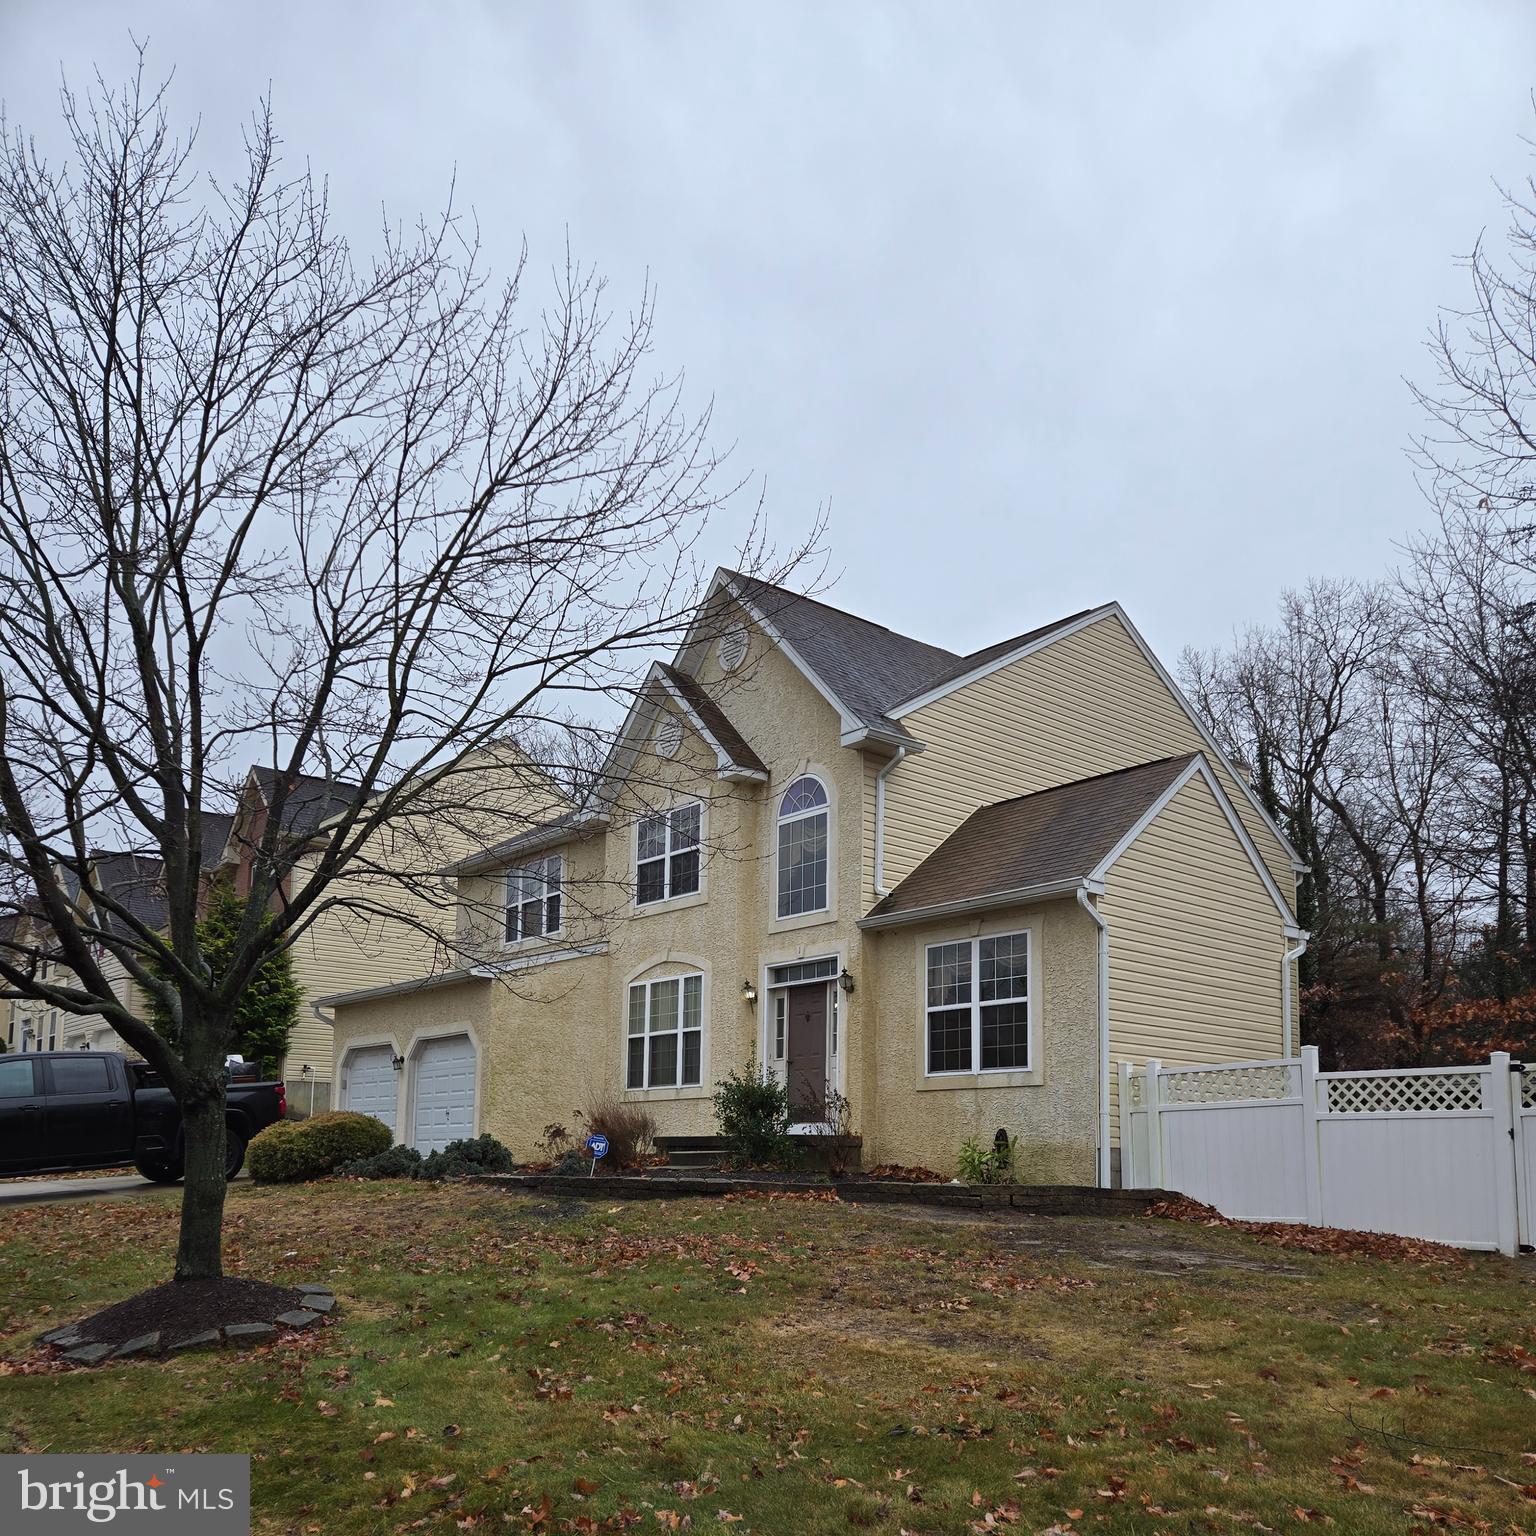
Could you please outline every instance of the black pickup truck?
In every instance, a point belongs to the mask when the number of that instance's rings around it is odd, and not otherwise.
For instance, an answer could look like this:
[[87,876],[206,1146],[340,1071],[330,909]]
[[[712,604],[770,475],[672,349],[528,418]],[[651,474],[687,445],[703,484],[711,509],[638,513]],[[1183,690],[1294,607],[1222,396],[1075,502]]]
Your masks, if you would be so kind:
[[[0,1055],[0,1177],[131,1164],[148,1180],[171,1184],[182,1178],[182,1126],[180,1109],[169,1090],[152,1082],[147,1069],[113,1052],[58,1051]],[[286,1114],[285,1086],[280,1082],[229,1082],[226,1092],[227,1177],[233,1178],[242,1167],[249,1138]]]

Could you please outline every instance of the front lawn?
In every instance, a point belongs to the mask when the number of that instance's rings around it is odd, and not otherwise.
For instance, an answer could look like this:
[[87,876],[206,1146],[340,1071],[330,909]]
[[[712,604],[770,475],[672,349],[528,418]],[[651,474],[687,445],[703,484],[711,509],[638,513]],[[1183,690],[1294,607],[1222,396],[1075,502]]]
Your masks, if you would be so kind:
[[167,1276],[174,1242],[175,1193],[119,1202],[16,1208],[1,1214],[0,1450],[250,1451],[257,1532],[736,1530],[791,1536],[836,1532],[1291,1531],[1332,1521],[1339,1532],[1536,1531],[1536,1262],[1448,1256],[1431,1262],[1308,1255],[1229,1232],[1155,1221],[1008,1221],[838,1204],[820,1196],[615,1204],[530,1199],[467,1187],[331,1183],[299,1188],[233,1188],[229,1204],[229,1270],[255,1279],[332,1282],[343,1310],[332,1327],[242,1356],[208,1354],[87,1371],[36,1370],[36,1335]]

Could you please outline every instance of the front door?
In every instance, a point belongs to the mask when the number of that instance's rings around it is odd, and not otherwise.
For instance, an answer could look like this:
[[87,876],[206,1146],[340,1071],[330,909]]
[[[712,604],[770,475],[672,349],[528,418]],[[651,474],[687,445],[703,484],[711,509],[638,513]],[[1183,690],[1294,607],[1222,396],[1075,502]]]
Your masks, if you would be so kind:
[[827,986],[819,983],[790,989],[788,996],[787,1082],[793,1123],[819,1123],[826,1118],[827,1074]]

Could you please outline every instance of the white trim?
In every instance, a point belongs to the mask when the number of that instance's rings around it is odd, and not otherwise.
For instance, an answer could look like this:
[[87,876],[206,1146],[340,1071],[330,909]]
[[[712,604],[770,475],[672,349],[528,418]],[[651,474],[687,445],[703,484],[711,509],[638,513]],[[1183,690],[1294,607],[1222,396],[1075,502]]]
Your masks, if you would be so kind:
[[404,1057],[397,1038],[393,1033],[357,1037],[348,1041],[338,1059],[333,1060],[333,1085],[336,1109],[347,1109],[348,1088],[346,1080],[348,1059],[357,1052],[385,1048],[390,1051],[392,1076],[395,1084],[394,1124],[391,1128],[394,1143],[400,1143],[401,1114],[405,1083],[405,1068],[393,1068],[393,1057]]
[[1097,1101],[1097,1180],[1100,1188],[1109,1188],[1111,1181],[1110,1065],[1109,1060],[1110,1032],[1110,940],[1107,922],[1098,910],[1096,901],[1091,901],[1089,888],[1086,884],[1077,891],[1076,900],[1097,929],[1097,1049],[1098,1059],[1096,1077]]
[[474,981],[490,981],[498,972],[487,965],[478,965],[381,986],[325,996],[313,1000],[312,1007],[328,1006],[332,1008],[370,1002],[394,996],[418,992]]
[[971,670],[890,708],[888,715],[900,719],[1000,669],[1071,636],[1108,617],[1117,617],[1127,634],[1195,728],[1210,753],[1232,777],[1286,853],[1298,873],[1306,868],[1298,853],[1261,802],[1244,775],[1235,768],[1207,726],[1148,645],[1117,601],[1090,611],[1077,620],[1062,625]]
[[[694,904],[705,899],[707,892],[704,852],[707,840],[709,807],[707,801],[692,795],[687,795],[662,808],[648,808],[644,815],[636,816],[630,846],[631,854],[630,914],[636,915],[675,910],[683,903]],[[663,854],[644,859],[645,864],[663,863],[663,895],[643,903],[639,900],[640,830],[645,822],[661,820],[666,828],[666,844]],[[698,842],[690,848],[686,845],[674,851],[671,842],[671,816],[677,811],[695,805],[699,812]],[[690,851],[696,852],[698,857],[698,882],[694,890],[675,894],[670,891],[672,858]]]
[[979,898],[964,898],[900,912],[858,919],[856,926],[862,929],[876,929],[1016,905],[1022,905],[1072,895],[1086,883],[1080,875],[1005,891]]
[[[761,959],[759,969],[757,1051],[760,1068],[781,1083],[787,1083],[789,1034],[789,1021],[786,1014],[785,1057],[775,1058],[772,1048],[774,1041],[773,998],[802,986],[824,985],[829,988],[827,1012],[828,1088],[846,1096],[846,1069],[849,1012],[841,1002],[838,978],[847,965],[847,951],[841,944],[828,949],[813,948],[807,955],[803,947],[792,953],[776,952]],[[834,974],[825,980],[774,984],[771,979],[771,971],[780,966],[815,963],[828,960],[835,968]],[[833,1008],[838,1008],[836,1023],[837,1051],[832,1050]]]
[[[1022,1074],[1038,1076],[1039,1032],[1040,1011],[1037,1006],[1038,942],[1036,929],[1031,925],[994,932],[951,937],[927,937],[918,940],[920,997],[921,1075],[926,1083],[973,1082],[980,1088],[999,1078],[1003,1087]],[[1025,1064],[988,1068],[981,1065],[983,1007],[1020,1002],[1017,996],[986,1003],[981,998],[980,945],[990,940],[1023,936],[1026,943],[1025,993],[1023,999],[1026,1009],[1026,1059]],[[967,946],[971,956],[970,999],[967,1004],[935,1005],[928,1002],[928,956],[931,949],[963,945]],[[929,1019],[934,1012],[955,1012],[964,1005],[970,1013],[971,1067],[932,1070]]]
[[[527,863],[510,864],[501,872],[503,904],[502,913],[501,949],[504,953],[523,950],[532,944],[564,936],[566,912],[566,866],[563,852],[551,850]],[[514,875],[525,878],[533,875],[537,866],[545,867],[538,876],[543,894],[536,898],[539,905],[541,927],[538,933],[522,933],[515,939],[506,938],[507,919],[515,905],[519,914],[519,928],[521,928],[521,909],[530,903],[526,897],[515,904],[508,899],[508,888]],[[542,928],[542,924],[547,918],[549,901],[552,894],[559,903],[559,921],[553,929]],[[558,861],[559,869],[552,893],[547,868],[551,861]]]

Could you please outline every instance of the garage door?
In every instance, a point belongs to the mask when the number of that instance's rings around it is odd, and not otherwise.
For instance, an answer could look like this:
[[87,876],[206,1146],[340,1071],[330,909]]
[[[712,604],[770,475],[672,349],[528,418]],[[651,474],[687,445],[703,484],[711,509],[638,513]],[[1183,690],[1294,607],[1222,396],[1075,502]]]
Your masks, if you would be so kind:
[[392,1063],[392,1047],[380,1046],[353,1051],[345,1059],[343,1070],[344,1084],[343,1108],[374,1116],[384,1122],[394,1135],[396,1118],[397,1076]]
[[426,1042],[416,1054],[413,1065],[414,1079],[413,1145],[424,1154],[441,1148],[455,1140],[472,1137],[475,1093],[475,1053],[468,1036],[454,1036]]

